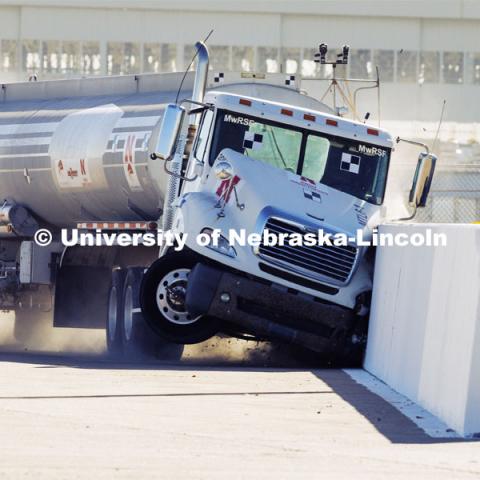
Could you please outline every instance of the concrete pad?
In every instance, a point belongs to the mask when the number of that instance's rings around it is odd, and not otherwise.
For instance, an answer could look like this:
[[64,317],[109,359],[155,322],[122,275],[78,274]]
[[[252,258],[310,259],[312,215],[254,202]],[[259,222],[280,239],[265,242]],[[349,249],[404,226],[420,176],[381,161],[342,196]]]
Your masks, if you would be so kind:
[[276,369],[224,364],[221,368],[193,365],[150,363],[139,364],[113,363],[101,356],[87,357],[2,353],[0,357],[0,478],[222,478],[386,478],[477,478],[480,474],[480,443],[430,437],[388,403],[358,384],[344,372],[337,370]]

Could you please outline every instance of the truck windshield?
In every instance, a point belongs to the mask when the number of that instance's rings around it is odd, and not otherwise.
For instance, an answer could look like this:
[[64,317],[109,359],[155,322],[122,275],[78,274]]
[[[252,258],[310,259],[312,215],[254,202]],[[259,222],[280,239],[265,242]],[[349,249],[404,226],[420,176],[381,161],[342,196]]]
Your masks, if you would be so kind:
[[383,201],[391,149],[327,134],[302,129],[246,115],[220,110],[217,116],[216,125],[210,151],[210,165],[214,162],[219,153],[225,148],[230,148],[243,154],[273,166],[293,172],[379,206]]

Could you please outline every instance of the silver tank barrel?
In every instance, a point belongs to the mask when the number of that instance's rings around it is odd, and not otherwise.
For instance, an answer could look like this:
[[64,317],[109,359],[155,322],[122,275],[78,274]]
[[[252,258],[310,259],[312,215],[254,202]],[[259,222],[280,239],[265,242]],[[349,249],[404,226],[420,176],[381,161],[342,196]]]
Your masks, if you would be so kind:
[[[174,101],[180,75],[158,75],[59,81],[7,85],[5,99],[0,104],[0,205],[5,201],[24,206],[40,220],[59,226],[71,226],[80,221],[109,220],[157,220],[161,214],[167,179],[163,171],[149,167],[148,156],[151,138],[160,121],[165,104]],[[193,84],[193,75],[189,75],[184,88],[190,95]]]

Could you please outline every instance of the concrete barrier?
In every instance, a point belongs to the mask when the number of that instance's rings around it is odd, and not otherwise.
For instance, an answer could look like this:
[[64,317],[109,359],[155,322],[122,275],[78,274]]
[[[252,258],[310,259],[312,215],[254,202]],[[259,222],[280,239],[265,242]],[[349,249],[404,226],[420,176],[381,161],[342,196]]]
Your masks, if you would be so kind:
[[376,257],[375,274],[368,342],[364,368],[396,390],[438,417],[461,435],[468,436],[480,433],[480,225],[468,225],[391,224],[380,227],[379,233],[425,233],[428,228],[434,233],[445,233],[448,246],[428,247],[378,247]]

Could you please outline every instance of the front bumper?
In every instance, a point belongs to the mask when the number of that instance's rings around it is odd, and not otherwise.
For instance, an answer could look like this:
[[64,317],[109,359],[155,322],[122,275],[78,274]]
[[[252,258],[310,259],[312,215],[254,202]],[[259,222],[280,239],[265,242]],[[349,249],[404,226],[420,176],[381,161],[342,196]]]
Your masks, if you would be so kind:
[[192,315],[211,315],[236,326],[237,330],[267,339],[296,344],[315,352],[329,354],[344,351],[351,344],[352,332],[358,319],[353,310],[327,303],[285,287],[258,279],[245,277],[241,275],[200,263],[195,266],[189,276],[186,299],[186,307]]

